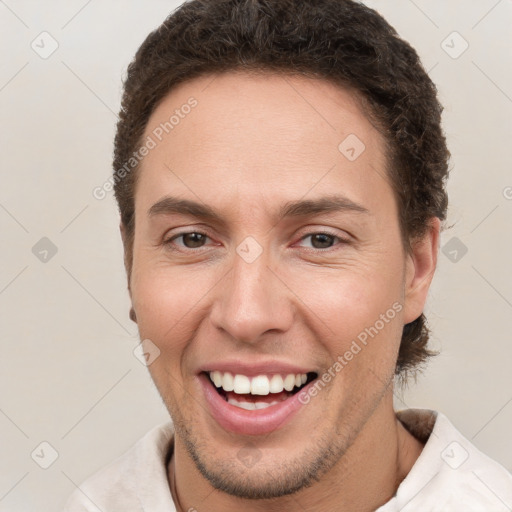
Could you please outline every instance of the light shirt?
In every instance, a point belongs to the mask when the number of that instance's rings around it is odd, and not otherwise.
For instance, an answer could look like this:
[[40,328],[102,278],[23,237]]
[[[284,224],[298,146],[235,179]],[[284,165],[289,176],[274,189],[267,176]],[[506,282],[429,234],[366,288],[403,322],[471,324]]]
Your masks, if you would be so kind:
[[[376,512],[506,512],[512,511],[512,475],[504,467],[481,452],[457,430],[442,413],[425,409],[407,409],[396,413],[398,418],[409,432],[425,444],[421,453],[407,476],[401,483],[394,497],[385,504],[378,508]],[[63,512],[177,512],[171,494],[167,474],[167,466],[173,447],[173,429],[171,421],[152,429],[129,450],[88,479],[72,493]]]

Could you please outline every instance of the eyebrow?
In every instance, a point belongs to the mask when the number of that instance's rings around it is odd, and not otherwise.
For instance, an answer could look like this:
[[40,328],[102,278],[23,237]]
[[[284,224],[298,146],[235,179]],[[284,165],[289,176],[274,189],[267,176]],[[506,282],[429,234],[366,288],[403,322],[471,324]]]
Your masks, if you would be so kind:
[[[365,214],[370,214],[368,209],[344,196],[338,195],[331,195],[310,200],[300,200],[287,202],[280,208],[276,216],[280,219],[290,217],[297,217],[310,216],[334,212],[349,212]],[[213,208],[195,201],[170,196],[166,196],[153,205],[147,212],[150,217],[161,215],[179,214],[192,216],[207,221],[223,223],[224,221],[221,215],[216,212]]]

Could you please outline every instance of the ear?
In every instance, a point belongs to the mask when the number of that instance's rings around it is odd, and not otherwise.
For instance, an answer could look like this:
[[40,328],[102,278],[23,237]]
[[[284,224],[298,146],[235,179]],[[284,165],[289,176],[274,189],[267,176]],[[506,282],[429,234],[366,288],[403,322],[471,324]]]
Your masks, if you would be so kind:
[[[120,231],[123,244],[124,254],[124,264],[126,272],[128,283],[128,289],[131,300],[132,298],[131,289],[130,285],[131,271],[131,257],[132,249],[131,245],[133,242],[128,239],[128,237],[125,225],[120,221]],[[129,316],[132,321],[137,322],[135,311],[132,304],[129,312]]]
[[128,280],[128,290],[131,296],[130,282],[131,270],[131,257],[130,257],[132,249],[131,244],[133,240],[129,240],[126,228],[122,221],[119,224],[119,230],[121,233],[121,239],[123,240],[124,260],[124,266]]
[[404,292],[405,297],[404,302],[404,323],[406,324],[411,322],[418,318],[423,312],[430,286],[433,278],[437,263],[441,222],[439,218],[435,217],[430,219],[427,231],[423,237],[414,241],[411,248],[411,253],[406,256]]

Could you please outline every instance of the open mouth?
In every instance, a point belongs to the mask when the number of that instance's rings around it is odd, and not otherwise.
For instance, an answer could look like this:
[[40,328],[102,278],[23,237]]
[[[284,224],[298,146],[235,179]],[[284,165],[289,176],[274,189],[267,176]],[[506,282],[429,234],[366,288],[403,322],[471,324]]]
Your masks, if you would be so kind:
[[253,377],[228,372],[210,371],[204,373],[220,396],[231,405],[246,410],[261,410],[279,404],[297,393],[311,382],[317,378],[317,373],[312,372],[297,374],[280,374],[260,375]]

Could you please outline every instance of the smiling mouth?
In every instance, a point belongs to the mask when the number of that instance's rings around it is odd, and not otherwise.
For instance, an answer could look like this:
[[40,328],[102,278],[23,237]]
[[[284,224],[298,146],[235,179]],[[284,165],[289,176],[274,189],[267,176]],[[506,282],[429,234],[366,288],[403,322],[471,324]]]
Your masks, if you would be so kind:
[[319,376],[314,372],[298,374],[282,374],[260,375],[253,377],[228,372],[210,371],[204,373],[220,396],[231,405],[246,410],[261,410],[279,404],[297,393]]

